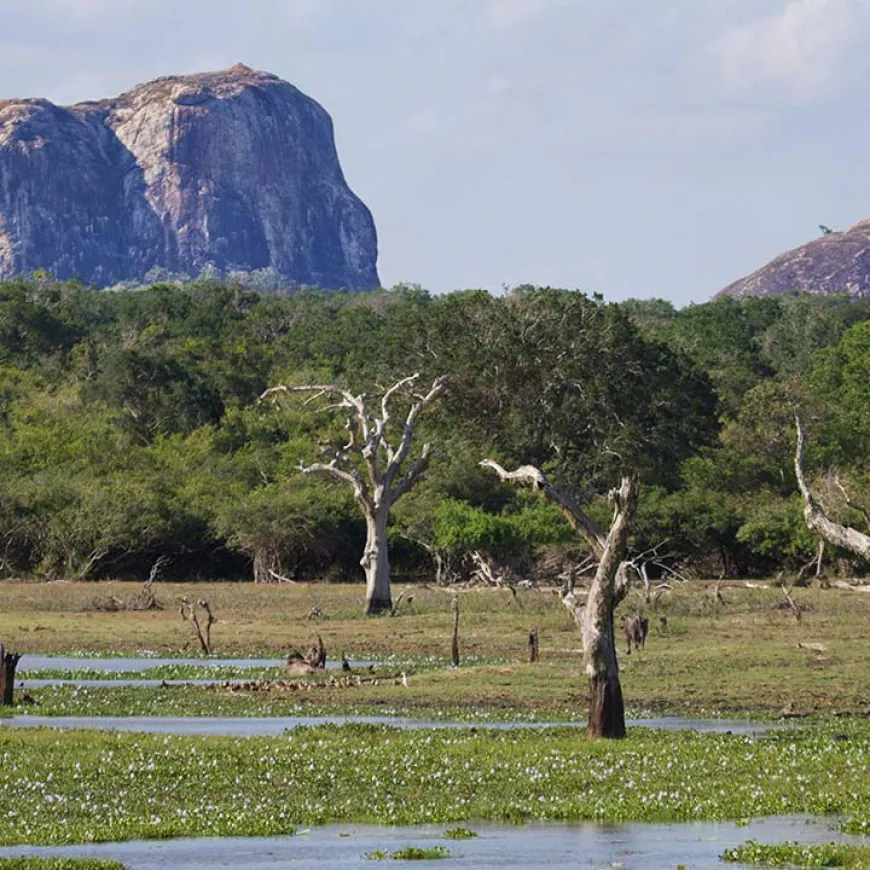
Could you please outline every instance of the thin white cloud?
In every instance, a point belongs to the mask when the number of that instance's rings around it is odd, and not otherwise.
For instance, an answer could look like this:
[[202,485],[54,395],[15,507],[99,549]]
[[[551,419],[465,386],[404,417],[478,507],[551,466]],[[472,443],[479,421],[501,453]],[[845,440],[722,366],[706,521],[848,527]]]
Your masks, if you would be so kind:
[[862,13],[867,11],[867,0],[788,0],[777,14],[732,27],[713,44],[712,51],[720,81],[727,91],[737,94],[755,91],[759,87],[798,99],[809,99],[827,94],[837,81],[856,38]]
[[77,22],[83,23],[89,20],[98,19],[105,16],[117,18],[147,6],[146,0],[31,0],[31,8],[38,13],[43,12]]
[[554,0],[488,0],[486,11],[487,20],[495,29],[509,29],[540,17],[555,5]]

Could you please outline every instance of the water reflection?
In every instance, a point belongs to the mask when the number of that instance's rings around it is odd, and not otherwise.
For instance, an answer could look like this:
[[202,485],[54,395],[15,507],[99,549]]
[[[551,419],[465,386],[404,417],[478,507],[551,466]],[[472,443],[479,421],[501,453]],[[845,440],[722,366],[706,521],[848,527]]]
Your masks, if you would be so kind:
[[[131,870],[197,870],[244,867],[248,870],[277,870],[291,867],[303,870],[370,868],[375,865],[365,855],[378,850],[389,852],[411,845],[422,847],[445,845],[453,856],[436,864],[440,868],[477,868],[483,870],[536,867],[552,870],[616,867],[656,870],[684,864],[694,869],[725,867],[718,858],[724,850],[752,838],[770,842],[790,840],[805,843],[836,841],[867,842],[863,839],[839,834],[830,820],[798,817],[760,819],[743,826],[726,823],[646,824],[610,825],[541,823],[518,826],[491,824],[468,824],[480,837],[456,842],[443,839],[444,826],[390,827],[334,825],[313,829],[295,837],[198,839],[107,844],[73,847],[0,848],[0,856],[36,855],[57,857],[82,856],[122,861]],[[420,866],[418,862],[389,861],[391,867]]]

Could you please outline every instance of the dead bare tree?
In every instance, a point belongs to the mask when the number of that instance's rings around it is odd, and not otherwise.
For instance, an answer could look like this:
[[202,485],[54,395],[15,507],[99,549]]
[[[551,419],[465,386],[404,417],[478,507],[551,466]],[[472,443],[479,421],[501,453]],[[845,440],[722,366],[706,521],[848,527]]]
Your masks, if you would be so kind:
[[668,582],[659,582],[653,589],[653,584],[649,574],[649,565],[652,565],[669,574],[679,577],[677,573],[665,563],[659,553],[659,549],[666,544],[667,539],[657,545],[631,558],[625,558],[626,567],[632,569],[639,578],[642,585],[642,596],[645,604],[654,607],[660,597],[672,588]]
[[395,446],[388,440],[391,403],[409,392],[419,377],[417,373],[397,381],[380,396],[380,416],[371,410],[373,397],[362,393],[358,395],[335,385],[276,386],[264,392],[260,400],[298,393],[314,393],[308,401],[321,397],[334,400],[326,409],[346,413],[349,436],[346,444],[330,445],[324,450],[330,461],[299,465],[301,472],[325,474],[350,485],[356,501],[366,519],[367,533],[366,547],[360,562],[366,575],[366,614],[392,610],[387,541],[387,524],[391,506],[422,478],[430,462],[432,451],[431,443],[424,444],[419,456],[405,472],[403,466],[409,456],[414,432],[421,414],[434,404],[448,386],[448,378],[443,375],[435,378],[427,394],[410,393],[413,402],[406,416],[400,439]]
[[459,667],[460,663],[459,644],[459,625],[460,609],[458,596],[454,595],[451,602],[452,620],[451,662],[454,667]]
[[623,476],[619,487],[610,492],[610,501],[615,505],[610,528],[606,531],[583,511],[574,499],[553,487],[540,469],[527,465],[510,472],[488,458],[480,464],[493,469],[502,480],[531,485],[560,508],[574,531],[582,536],[599,562],[584,602],[580,600],[570,587],[562,597],[562,602],[575,618],[581,632],[585,670],[589,683],[589,712],[587,730],[591,737],[622,738],[626,733],[623,697],[619,677],[614,629],[614,610],[630,588],[628,570],[624,563],[630,526],[635,512],[639,485],[634,475]]
[[804,514],[808,527],[829,543],[852,552],[865,560],[870,561],[870,536],[847,526],[842,525],[831,520],[813,496],[806,479],[804,469],[805,436],[800,419],[796,415],[795,420],[797,435],[794,465],[798,486],[804,501]]
[[[211,626],[217,621],[207,600],[201,599],[194,603],[185,596],[180,599],[179,612],[183,620],[191,622],[195,629],[202,651],[209,656],[213,653],[210,639]],[[196,611],[197,604],[206,615],[204,627],[199,618]]]

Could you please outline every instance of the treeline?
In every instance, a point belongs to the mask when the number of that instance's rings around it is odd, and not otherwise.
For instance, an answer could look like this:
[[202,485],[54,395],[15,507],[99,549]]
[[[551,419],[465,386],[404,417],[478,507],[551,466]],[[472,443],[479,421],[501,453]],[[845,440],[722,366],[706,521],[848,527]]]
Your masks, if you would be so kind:
[[266,294],[206,281],[111,293],[41,279],[0,283],[0,562],[4,577],[143,577],[160,556],[170,559],[165,576],[180,578],[359,578],[365,526],[348,490],[296,470],[347,433],[317,402],[260,403],[262,391],[276,384],[336,383],[373,396],[404,375],[420,371],[422,384],[449,373],[452,388],[422,422],[418,440],[436,448],[427,479],[397,504],[392,517],[392,561],[395,577],[463,577],[474,571],[532,576],[560,572],[566,558],[581,558],[575,538],[557,511],[531,493],[504,486],[478,466],[482,458],[539,465],[605,519],[609,510],[604,495],[622,469],[637,471],[644,481],[632,545],[635,552],[655,551],[657,562],[685,571],[742,574],[796,571],[816,554],[817,542],[804,526],[792,468],[795,411],[799,411],[812,433],[808,459],[820,495],[831,514],[860,527],[862,498],[870,496],[866,462],[870,431],[870,300],[805,297],[716,301],[679,310],[660,300],[611,304],[570,291],[523,287],[497,298],[476,290],[434,297],[413,286],[368,294],[317,293]]

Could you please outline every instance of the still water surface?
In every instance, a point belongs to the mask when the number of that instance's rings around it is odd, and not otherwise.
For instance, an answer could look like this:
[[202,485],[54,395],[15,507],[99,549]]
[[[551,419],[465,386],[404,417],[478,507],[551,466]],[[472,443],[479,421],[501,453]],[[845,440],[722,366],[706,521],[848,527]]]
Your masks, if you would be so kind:
[[[365,856],[377,850],[390,852],[409,846],[430,847],[444,844],[453,857],[424,865],[439,868],[477,868],[481,870],[534,867],[561,870],[584,868],[624,868],[628,870],[658,870],[683,864],[693,869],[737,867],[720,861],[720,853],[751,838],[769,842],[791,840],[807,843],[832,841],[867,842],[839,834],[830,820],[799,817],[758,819],[742,827],[732,823],[643,824],[611,825],[542,823],[517,826],[494,824],[468,824],[480,837],[456,842],[443,839],[444,826],[391,827],[332,825],[312,829],[293,837],[198,839],[104,844],[72,847],[0,847],[0,855],[82,856],[119,860],[131,870],[210,870],[214,868],[244,868],[248,870],[309,870],[371,868],[378,866]],[[424,867],[422,863],[390,860],[389,867]]]

